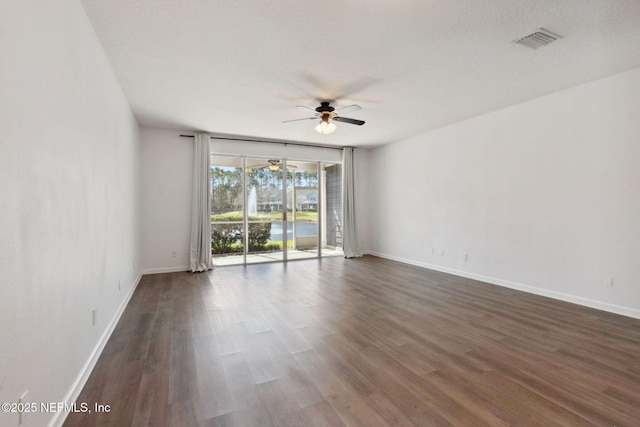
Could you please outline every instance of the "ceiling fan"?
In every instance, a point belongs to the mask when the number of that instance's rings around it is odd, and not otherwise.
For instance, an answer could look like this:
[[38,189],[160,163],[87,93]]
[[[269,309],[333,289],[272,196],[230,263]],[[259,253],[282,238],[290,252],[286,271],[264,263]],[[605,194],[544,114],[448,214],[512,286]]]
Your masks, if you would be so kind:
[[315,110],[305,106],[295,106],[298,108],[304,109],[313,112],[314,116],[300,119],[285,120],[283,123],[305,120],[315,120],[320,119],[320,123],[314,128],[318,133],[325,134],[329,134],[335,131],[337,126],[331,121],[334,121],[362,126],[365,122],[365,121],[344,117],[340,115],[343,113],[361,110],[361,107],[354,104],[343,107],[337,110],[331,106],[329,101],[322,101],[319,107],[315,108]]

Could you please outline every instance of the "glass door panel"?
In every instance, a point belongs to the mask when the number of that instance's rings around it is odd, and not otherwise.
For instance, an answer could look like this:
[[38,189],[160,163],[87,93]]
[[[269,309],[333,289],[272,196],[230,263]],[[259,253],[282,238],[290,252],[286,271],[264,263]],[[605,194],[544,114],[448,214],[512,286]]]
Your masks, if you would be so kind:
[[289,200],[289,210],[288,224],[291,247],[287,254],[287,259],[294,259],[313,258],[318,256],[319,230],[318,214],[320,198],[318,183],[318,162],[287,161],[290,181],[287,191],[287,200]]
[[320,213],[321,223],[321,252],[322,256],[344,256],[342,248],[342,234],[343,230],[342,225],[342,165],[338,163],[320,163],[321,175],[320,179],[321,199]]
[[243,252],[244,216],[243,177],[242,158],[222,156],[212,156],[210,174],[211,208],[211,229],[212,237],[211,246],[214,265],[225,265],[242,264],[244,260]]
[[251,263],[271,261],[282,261],[284,257],[284,249],[286,245],[286,233],[283,233],[285,204],[283,188],[283,161],[279,159],[273,160],[254,158],[247,158],[245,166],[247,202],[247,253],[246,262]]

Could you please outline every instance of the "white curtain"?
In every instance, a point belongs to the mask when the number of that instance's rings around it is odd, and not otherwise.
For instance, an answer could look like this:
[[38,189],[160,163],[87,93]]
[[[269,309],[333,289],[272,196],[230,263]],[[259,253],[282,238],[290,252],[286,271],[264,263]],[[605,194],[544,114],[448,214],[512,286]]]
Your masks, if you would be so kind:
[[358,249],[358,238],[356,228],[356,224],[357,220],[355,208],[356,184],[356,152],[354,148],[346,147],[343,150],[343,249],[345,258],[361,257],[362,253]]
[[208,134],[197,134],[195,138],[193,166],[192,207],[190,251],[190,268],[191,272],[199,272],[206,271],[213,268],[211,253],[211,204],[209,195],[210,177],[210,138]]

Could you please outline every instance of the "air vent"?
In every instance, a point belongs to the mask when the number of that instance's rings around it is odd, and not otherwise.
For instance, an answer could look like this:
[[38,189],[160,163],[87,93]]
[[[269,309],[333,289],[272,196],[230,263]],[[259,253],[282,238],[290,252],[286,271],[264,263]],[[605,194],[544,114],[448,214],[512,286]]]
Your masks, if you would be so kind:
[[562,37],[547,30],[543,28],[539,28],[531,34],[514,41],[514,43],[526,46],[530,48],[536,49],[549,44],[561,38]]

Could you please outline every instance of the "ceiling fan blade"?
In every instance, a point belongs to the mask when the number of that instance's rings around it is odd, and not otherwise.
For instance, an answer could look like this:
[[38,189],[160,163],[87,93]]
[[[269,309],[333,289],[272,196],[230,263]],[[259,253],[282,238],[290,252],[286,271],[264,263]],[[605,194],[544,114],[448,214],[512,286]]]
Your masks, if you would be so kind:
[[319,118],[317,117],[306,117],[308,118],[294,119],[282,121],[282,123],[286,123],[290,122],[306,120],[316,120]]
[[351,105],[350,105],[337,109],[336,112],[345,113],[357,111],[362,109],[361,108],[359,105],[353,104]]
[[299,108],[311,111],[313,114],[317,114],[316,110],[306,106],[301,105],[297,105],[296,108]]
[[366,122],[365,121],[354,119],[337,116],[332,118],[334,119],[333,120],[344,123],[352,124],[357,125],[362,125]]

